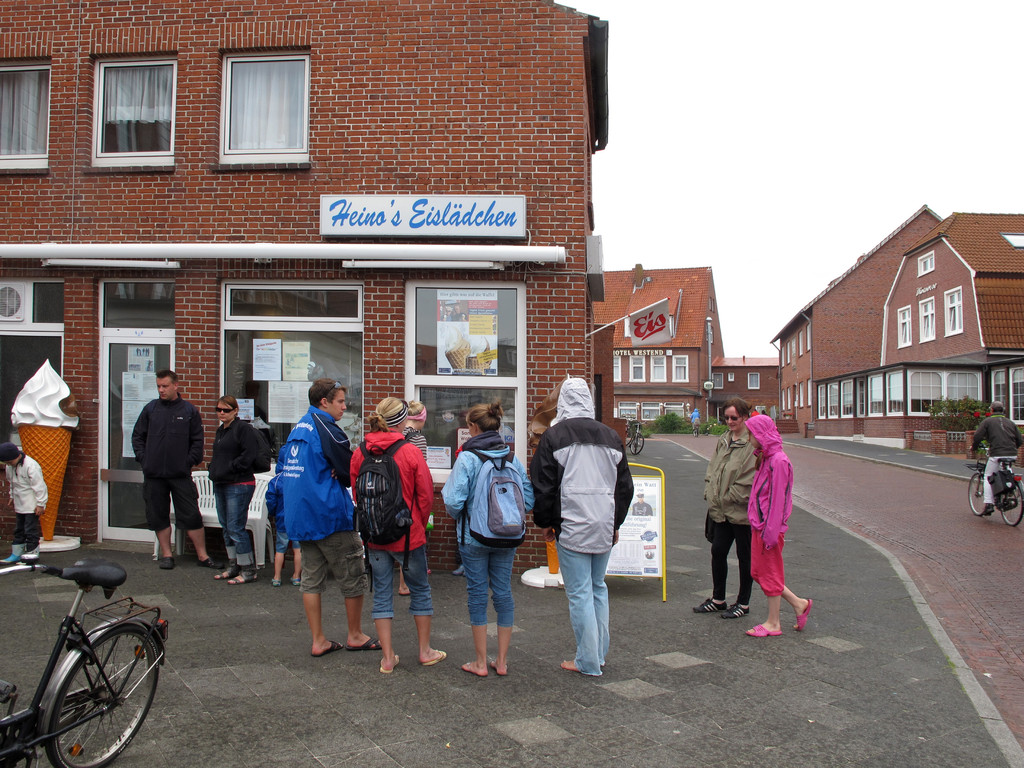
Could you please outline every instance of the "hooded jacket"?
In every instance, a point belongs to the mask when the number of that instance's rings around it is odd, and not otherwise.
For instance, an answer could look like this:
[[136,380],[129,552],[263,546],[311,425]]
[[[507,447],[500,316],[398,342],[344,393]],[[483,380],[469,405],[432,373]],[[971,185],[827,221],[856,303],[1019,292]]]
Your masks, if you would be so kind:
[[10,494],[14,509],[17,514],[35,514],[36,507],[46,507],[48,503],[48,489],[39,463],[22,452],[18,463],[14,465],[5,465],[4,469],[9,486]]
[[[483,464],[483,460],[471,451],[475,450],[493,458],[500,458],[509,455],[510,450],[498,432],[491,430],[472,437],[462,447],[451,473],[442,490],[442,496],[448,513],[456,522],[456,540],[461,545],[491,548],[475,540],[468,532],[468,518],[473,500],[477,476]],[[524,501],[527,511],[534,507],[535,500],[533,488],[525,469],[517,457],[513,455],[511,461],[512,468],[519,474],[523,484]],[[467,522],[467,526],[463,527],[460,522],[465,518]]]
[[285,519],[285,527],[291,540],[302,541],[316,541],[324,539],[338,531],[353,531],[353,502],[346,488],[349,484],[349,467],[351,456],[348,437],[336,424],[330,414],[314,406],[310,407],[292,430],[278,458],[284,460],[279,487]]
[[766,550],[776,546],[780,536],[788,530],[788,520],[792,510],[792,497],[793,471],[791,462],[783,450],[781,437],[772,418],[759,414],[745,421],[747,429],[760,445],[754,452],[760,459],[753,481],[748,508],[748,517],[751,527],[759,532]]
[[585,380],[569,377],[563,384],[558,399],[557,416],[541,437],[530,466],[530,473],[535,495],[534,523],[542,528],[552,527],[561,545],[575,552],[597,554],[611,551],[614,533],[625,520],[633,493],[633,485],[622,440],[614,430],[594,419],[593,399]]
[[746,433],[734,440],[731,432],[726,432],[719,439],[705,475],[705,488],[704,495],[711,519],[717,523],[748,525],[748,506],[755,469],[754,449]]
[[[431,511],[433,500],[433,480],[422,453],[415,445],[407,442],[394,453],[394,460],[398,467],[402,488],[402,495],[412,515],[412,523],[409,541],[409,551],[413,550],[426,544],[426,527]],[[392,431],[367,433],[365,440],[366,449],[375,454],[382,454],[396,442],[404,439],[401,433]],[[405,551],[405,536],[397,541],[386,545],[367,543],[367,548],[390,551]],[[351,462],[351,477],[356,478],[364,458],[363,449],[362,445],[353,452]],[[353,483],[353,499],[357,500]]]

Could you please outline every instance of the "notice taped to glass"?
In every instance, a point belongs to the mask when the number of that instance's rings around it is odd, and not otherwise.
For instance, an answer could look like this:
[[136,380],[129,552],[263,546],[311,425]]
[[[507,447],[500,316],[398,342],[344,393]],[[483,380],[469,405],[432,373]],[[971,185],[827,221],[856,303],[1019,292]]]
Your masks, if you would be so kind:
[[498,294],[496,290],[437,290],[437,375],[497,375],[498,317]]

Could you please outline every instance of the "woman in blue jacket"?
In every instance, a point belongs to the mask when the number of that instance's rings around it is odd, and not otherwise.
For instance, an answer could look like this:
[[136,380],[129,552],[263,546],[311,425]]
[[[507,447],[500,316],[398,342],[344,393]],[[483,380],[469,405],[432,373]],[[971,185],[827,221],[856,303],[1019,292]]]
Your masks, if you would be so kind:
[[[483,465],[483,459],[474,452],[496,459],[509,456],[511,452],[499,433],[503,412],[500,400],[489,404],[478,404],[471,407],[466,416],[470,437],[463,446],[450,475],[442,491],[446,509],[456,522],[457,539],[467,582],[467,599],[476,656],[475,660],[462,665],[462,670],[481,677],[488,677],[487,644],[487,604],[489,587],[497,617],[498,654],[490,665],[500,677],[507,674],[507,657],[514,619],[514,600],[511,589],[512,566],[516,547],[492,547],[479,542],[470,534],[468,525],[477,477]],[[524,501],[527,510],[532,509],[534,502],[533,488],[521,462],[513,455],[510,463],[522,480]]]

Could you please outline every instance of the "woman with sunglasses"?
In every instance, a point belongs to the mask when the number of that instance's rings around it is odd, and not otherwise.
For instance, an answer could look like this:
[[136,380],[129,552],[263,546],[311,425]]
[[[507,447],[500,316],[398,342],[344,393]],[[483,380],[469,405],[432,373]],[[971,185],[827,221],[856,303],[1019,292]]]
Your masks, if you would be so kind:
[[[705,475],[705,499],[707,503],[709,520],[707,533],[711,540],[713,595],[692,610],[697,613],[721,613],[722,619],[738,618],[748,614],[753,581],[750,573],[751,533],[747,510],[755,469],[754,447],[750,442],[745,423],[750,413],[750,406],[742,398],[732,398],[725,403],[724,417],[729,430],[719,439]],[[735,541],[739,568],[739,589],[736,602],[730,606],[726,601],[726,587],[728,572],[728,556]]]
[[254,582],[257,578],[253,550],[246,527],[249,505],[255,490],[253,464],[259,453],[259,442],[252,426],[238,418],[238,402],[233,396],[224,396],[217,402],[216,411],[220,424],[215,435],[211,460],[208,467],[210,480],[213,484],[217,512],[230,562],[227,570],[213,578],[235,585]]

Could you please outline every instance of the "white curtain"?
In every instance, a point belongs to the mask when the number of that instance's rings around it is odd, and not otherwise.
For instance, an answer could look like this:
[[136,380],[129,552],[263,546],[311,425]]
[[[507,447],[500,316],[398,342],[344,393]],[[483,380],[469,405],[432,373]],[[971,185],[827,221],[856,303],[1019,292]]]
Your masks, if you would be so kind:
[[48,114],[49,69],[36,70],[12,70],[0,71],[0,155],[33,155],[46,153]]
[[173,106],[173,65],[109,66],[103,70],[103,129],[102,152],[168,152],[171,148],[171,125]]
[[230,69],[230,113],[229,150],[305,150],[306,89],[305,60],[268,60],[259,62],[251,61],[232,62]]

